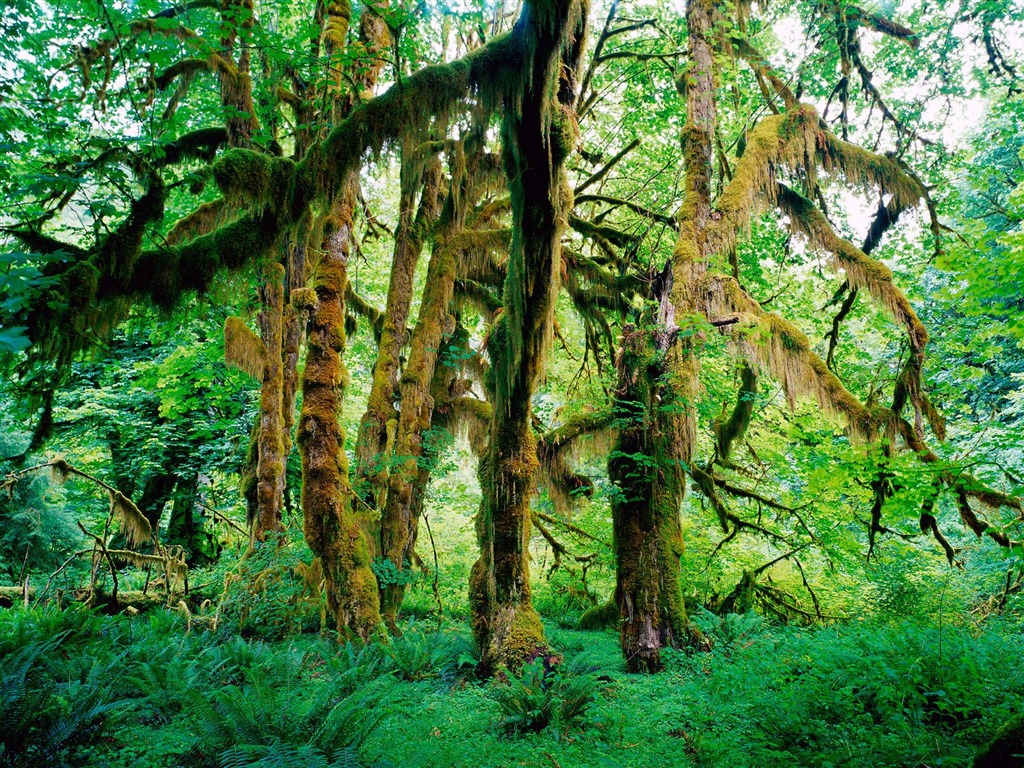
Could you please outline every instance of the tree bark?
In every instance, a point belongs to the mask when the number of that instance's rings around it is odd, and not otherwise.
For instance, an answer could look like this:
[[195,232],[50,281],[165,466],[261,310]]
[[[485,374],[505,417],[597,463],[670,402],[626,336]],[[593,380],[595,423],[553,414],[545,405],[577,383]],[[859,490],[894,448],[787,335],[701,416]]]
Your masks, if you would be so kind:
[[541,620],[532,605],[529,578],[530,499],[538,463],[531,417],[531,398],[551,337],[561,261],[561,238],[573,200],[564,169],[564,158],[576,148],[576,124],[570,105],[575,101],[575,75],[583,45],[585,10],[579,3],[563,1],[526,3],[519,23],[533,57],[527,63],[520,102],[507,98],[502,128],[503,157],[511,196],[513,233],[504,292],[505,312],[492,329],[487,346],[492,363],[494,404],[489,447],[479,466],[483,498],[477,526],[482,554],[472,568],[470,590],[473,631],[482,655],[482,666],[489,670],[501,665],[514,669],[547,649]]
[[615,422],[619,429],[608,463],[609,477],[615,489],[612,501],[614,548],[617,565],[615,600],[618,606],[621,641],[628,672],[661,670],[660,649],[680,644],[685,636],[686,617],[681,588],[680,559],[683,549],[678,509],[683,495],[685,476],[678,459],[680,418],[671,418],[662,411],[679,408],[661,398],[671,394],[664,385],[664,351],[657,347],[658,334],[648,327],[625,327],[619,362],[619,383],[615,395]]
[[282,358],[285,269],[277,263],[268,266],[266,278],[260,292],[262,309],[260,323],[266,354],[261,390],[259,442],[257,473],[257,517],[252,526],[253,540],[264,540],[282,530],[282,510],[285,468],[283,406],[283,362]]
[[627,330],[620,359],[619,408],[624,411],[618,441],[609,463],[609,473],[619,492],[613,506],[617,572],[616,599],[620,608],[622,649],[630,671],[658,671],[662,666],[660,648],[682,644],[687,637],[687,621],[681,591],[680,562],[682,543],[679,515],[685,492],[685,473],[692,459],[696,438],[696,403],[699,393],[700,301],[700,286],[707,269],[709,251],[706,230],[711,217],[711,160],[716,117],[712,42],[715,0],[689,0],[686,13],[689,39],[689,65],[680,82],[687,104],[687,118],[683,133],[686,191],[679,217],[679,236],[670,262],[654,285],[658,310],[653,322],[644,317],[640,327]]
[[[381,627],[377,583],[371,567],[370,548],[366,531],[368,522],[352,507],[357,498],[350,484],[348,461],[344,448],[344,433],[340,425],[344,392],[348,382],[348,372],[341,354],[345,345],[345,298],[348,287],[347,265],[351,250],[359,181],[358,170],[348,173],[324,223],[322,254],[316,272],[316,302],[309,321],[306,365],[302,381],[303,402],[297,434],[302,460],[302,503],[305,538],[313,553],[320,558],[324,572],[327,602],[340,634],[367,639],[378,632]],[[333,62],[333,51],[345,44],[351,9],[348,2],[333,4],[327,9],[336,13],[325,22],[325,51]],[[360,40],[372,51],[383,51],[389,38],[386,26],[377,14],[367,9],[361,17]],[[341,70],[332,67],[327,91],[335,123],[343,117],[360,94],[343,99]],[[364,89],[373,88],[382,65],[381,56],[375,56],[372,65],[353,73],[352,82]]]
[[[408,140],[403,148],[401,175],[400,219],[397,230],[387,300],[367,407],[361,419],[356,449],[357,469],[354,485],[357,492],[370,506],[384,510],[388,487],[389,466],[400,415],[393,404],[398,396],[400,354],[407,340],[407,330],[416,269],[427,236],[438,218],[440,203],[441,162],[433,156],[421,172],[417,172],[424,160],[413,155],[417,151]],[[421,191],[419,204],[414,212],[415,192]]]
[[370,551],[364,527],[353,507],[354,496],[349,482],[347,457],[344,448],[344,433],[340,424],[344,391],[348,383],[348,372],[341,354],[345,345],[345,312],[344,299],[348,283],[347,268],[358,179],[354,174],[334,206],[325,236],[325,249],[317,269],[316,295],[317,303],[310,317],[306,364],[302,382],[303,402],[297,430],[303,471],[302,503],[305,539],[313,552],[320,559],[324,570],[328,607],[335,619],[338,633],[368,639],[379,630],[380,618],[376,579],[371,569]]

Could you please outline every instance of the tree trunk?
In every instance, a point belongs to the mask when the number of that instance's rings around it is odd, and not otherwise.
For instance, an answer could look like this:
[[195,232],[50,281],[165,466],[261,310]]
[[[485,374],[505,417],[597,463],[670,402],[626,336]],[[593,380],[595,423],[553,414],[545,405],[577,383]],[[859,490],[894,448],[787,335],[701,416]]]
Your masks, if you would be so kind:
[[262,335],[266,350],[266,364],[264,368],[261,390],[259,444],[257,474],[257,517],[252,526],[253,540],[262,540],[283,530],[281,516],[284,488],[285,453],[284,448],[282,343],[284,308],[284,268],[276,263],[269,266],[266,280],[261,289],[262,310],[260,320]]
[[306,363],[302,383],[303,401],[298,428],[298,442],[302,459],[303,478],[302,499],[305,538],[313,553],[320,558],[324,570],[328,607],[334,616],[339,633],[367,639],[379,630],[380,618],[376,579],[371,569],[370,551],[365,531],[354,508],[340,418],[348,372],[341,354],[345,345],[345,296],[348,283],[347,262],[351,245],[352,223],[358,180],[354,174],[348,181],[333,208],[325,236],[325,248],[318,266],[315,290],[318,302],[310,318]]
[[295,410],[298,387],[298,367],[301,347],[304,341],[308,312],[294,301],[295,292],[305,289],[307,280],[306,259],[307,220],[299,228],[294,243],[289,245],[285,296],[287,303],[284,309],[282,340],[282,427],[284,474],[284,496],[281,507],[291,513],[293,504],[292,488],[288,485],[287,464],[293,447],[292,432],[295,420]]
[[622,648],[629,671],[658,671],[662,666],[659,649],[678,645],[685,638],[686,616],[682,597],[680,573],[682,546],[679,512],[686,477],[675,453],[679,452],[676,437],[679,418],[669,419],[663,411],[677,409],[660,398],[671,394],[664,385],[664,352],[656,347],[657,334],[649,328],[625,327],[619,363],[619,381],[615,396],[615,422],[619,429],[608,463],[609,477],[615,489],[612,501],[614,545],[617,567],[615,599],[618,607]]
[[711,153],[715,126],[714,67],[711,43],[714,0],[688,0],[689,67],[681,83],[687,102],[687,120],[683,133],[686,178],[684,202],[679,215],[679,235],[671,261],[655,283],[658,311],[652,327],[647,317],[625,334],[620,361],[619,408],[623,411],[618,441],[609,463],[609,474],[619,491],[613,504],[617,573],[616,599],[620,608],[622,649],[630,671],[655,671],[661,668],[660,648],[681,644],[686,639],[687,621],[681,592],[680,563],[682,544],[679,514],[685,491],[685,473],[692,460],[696,437],[696,404],[699,393],[698,324],[703,316],[699,300],[709,252],[705,231],[711,214]]
[[489,447],[479,466],[482,496],[478,528],[482,554],[472,569],[470,589],[473,629],[486,670],[501,665],[514,669],[547,649],[541,620],[532,605],[529,578],[530,499],[538,462],[531,418],[531,397],[550,341],[561,258],[561,238],[572,199],[564,168],[564,158],[575,149],[574,80],[585,28],[584,10],[577,2],[528,2],[520,19],[533,59],[526,62],[521,102],[507,98],[502,128],[503,157],[511,196],[513,234],[504,289],[505,311],[491,331],[487,346],[492,363],[494,404]]
[[216,556],[212,541],[195,515],[199,492],[200,474],[196,472],[187,476],[175,478],[176,483],[165,544],[170,545],[178,544],[186,549],[188,565],[205,564],[213,561]]
[[[441,163],[436,157],[429,160],[422,172],[423,159],[412,155],[417,151],[408,140],[402,150],[400,217],[397,230],[387,300],[367,407],[361,420],[356,450],[357,470],[354,485],[361,498],[375,508],[383,510],[388,488],[389,466],[399,419],[394,403],[398,395],[398,380],[401,351],[407,340],[407,328],[414,284],[415,271],[427,236],[439,214]],[[414,214],[415,192],[422,188],[419,205]]]
[[[413,335],[409,359],[403,371],[399,387],[401,410],[399,414],[394,454],[396,463],[388,479],[389,487],[380,523],[380,555],[390,560],[399,571],[404,568],[415,540],[414,485],[417,479],[423,453],[423,433],[430,428],[431,413],[434,404],[429,392],[450,309],[456,274],[455,255],[445,244],[454,225],[452,208],[453,204],[449,199],[428,268],[419,317]],[[385,585],[382,591],[382,610],[388,625],[392,627],[405,592],[404,584]]]
[[[348,173],[324,223],[322,254],[316,270],[316,302],[309,321],[306,364],[302,380],[303,403],[296,435],[302,459],[302,504],[305,538],[313,553],[320,558],[324,572],[327,602],[339,633],[366,639],[380,631],[380,616],[377,583],[372,568],[366,521],[352,508],[356,498],[350,484],[347,456],[344,449],[344,433],[340,425],[344,392],[348,382],[348,372],[341,354],[345,345],[345,298],[348,286],[347,265],[352,246],[353,227],[359,180],[358,171]],[[345,45],[352,8],[346,1],[330,4],[324,25],[324,48],[331,65],[326,94],[336,124],[351,108],[353,100],[344,98],[342,87],[345,79],[333,53]],[[383,52],[389,39],[387,27],[378,14],[366,8],[361,18],[360,40],[370,51]],[[371,90],[383,65],[380,55],[374,57],[371,65],[353,73],[352,82],[359,87]]]

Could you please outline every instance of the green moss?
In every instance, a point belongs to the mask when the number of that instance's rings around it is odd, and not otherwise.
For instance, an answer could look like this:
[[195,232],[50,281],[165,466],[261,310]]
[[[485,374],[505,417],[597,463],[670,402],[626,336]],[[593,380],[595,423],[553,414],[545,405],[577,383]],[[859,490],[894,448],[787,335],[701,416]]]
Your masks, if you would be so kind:
[[542,623],[539,615],[529,603],[516,606],[508,633],[501,646],[498,659],[499,663],[509,670],[516,672],[528,661],[546,654],[548,648]]
[[996,733],[991,742],[978,753],[973,762],[973,768],[1024,768],[1024,715],[1017,715],[1005,723]]
[[605,603],[591,608],[582,614],[579,620],[579,630],[598,630],[616,626],[620,620],[620,612],[618,604],[612,599]]
[[240,148],[232,148],[223,154],[211,167],[211,173],[215,182],[227,201],[237,204],[251,206],[265,206],[286,199],[294,170],[294,163],[288,159]]

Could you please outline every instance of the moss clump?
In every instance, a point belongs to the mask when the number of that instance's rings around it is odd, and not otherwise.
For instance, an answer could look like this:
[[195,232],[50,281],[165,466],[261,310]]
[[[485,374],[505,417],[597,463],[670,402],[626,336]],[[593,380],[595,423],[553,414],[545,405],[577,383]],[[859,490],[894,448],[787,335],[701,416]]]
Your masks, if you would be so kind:
[[973,768],[1024,768],[1024,715],[1017,715],[1005,723],[996,733],[991,742],[976,755],[973,764]]
[[605,603],[591,608],[581,615],[578,626],[582,630],[598,630],[616,626],[620,619],[619,607],[616,601],[612,599]]
[[290,299],[292,306],[299,311],[315,309],[317,302],[316,292],[310,288],[300,288],[292,291],[290,295]]
[[290,160],[247,149],[233,148],[224,153],[212,166],[211,171],[214,180],[227,202],[244,206],[265,206],[286,198],[294,170],[294,163]]
[[500,664],[510,671],[517,672],[526,663],[540,656],[545,656],[548,650],[543,626],[539,615],[529,602],[515,607],[510,626],[499,651],[497,659]]

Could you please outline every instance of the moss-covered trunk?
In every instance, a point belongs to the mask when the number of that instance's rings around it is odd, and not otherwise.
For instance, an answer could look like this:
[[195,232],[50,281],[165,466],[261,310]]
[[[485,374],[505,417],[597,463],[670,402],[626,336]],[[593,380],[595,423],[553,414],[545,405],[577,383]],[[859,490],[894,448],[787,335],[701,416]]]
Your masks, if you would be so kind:
[[[380,555],[390,560],[399,571],[405,568],[410,558],[416,535],[416,513],[414,507],[414,491],[423,457],[423,433],[430,428],[433,403],[430,388],[449,315],[456,275],[456,254],[446,245],[457,225],[453,198],[451,194],[445,205],[428,268],[418,319],[413,333],[408,361],[402,372],[399,388],[401,408],[398,418],[394,455],[396,464],[388,479],[388,489],[380,523]],[[384,585],[381,594],[383,614],[389,625],[393,625],[406,589],[402,583]]]
[[289,245],[286,278],[286,305],[284,309],[282,343],[282,428],[284,469],[284,490],[283,507],[290,513],[294,504],[292,493],[287,477],[287,461],[293,447],[292,435],[295,419],[295,410],[299,383],[298,370],[300,351],[304,342],[308,312],[295,298],[299,292],[306,289],[307,274],[306,265],[307,221],[299,228],[295,242]]
[[[440,200],[441,162],[433,157],[423,170],[423,160],[414,154],[423,151],[407,141],[403,148],[399,223],[397,229],[387,299],[367,406],[361,419],[356,449],[357,467],[354,485],[360,496],[370,505],[382,510],[385,505],[388,486],[388,467],[398,426],[398,412],[394,405],[398,392],[398,381],[401,351],[407,340],[407,328],[413,291],[415,272],[425,241],[439,214]],[[414,202],[417,190],[421,192],[418,208]]]
[[358,180],[353,176],[334,205],[325,233],[323,254],[317,267],[315,288],[317,303],[310,316],[305,370],[302,379],[303,404],[297,428],[303,475],[302,502],[305,538],[314,554],[320,558],[324,570],[328,607],[335,619],[338,632],[366,639],[377,632],[380,622],[376,579],[371,569],[369,546],[363,526],[353,507],[354,496],[349,481],[348,466],[340,417],[348,373],[341,354],[345,345],[345,312],[344,299],[348,283],[347,263],[351,245],[353,216]]
[[682,596],[680,566],[682,547],[679,512],[685,481],[684,469],[674,454],[678,452],[679,413],[671,419],[663,411],[677,411],[677,404],[661,400],[672,393],[664,386],[665,368],[664,350],[658,348],[659,335],[654,329],[629,325],[624,329],[614,410],[617,437],[608,462],[609,476],[615,490],[612,499],[614,545],[617,567],[615,600],[618,606],[622,648],[629,671],[658,671],[662,666],[660,649],[680,644],[685,637],[686,617]]
[[201,516],[197,515],[197,507],[199,502],[200,472],[192,472],[188,475],[175,477],[175,489],[172,495],[172,506],[164,545],[180,545],[186,550],[187,562],[191,565],[206,565],[216,558],[219,548],[214,537],[204,528]]
[[565,176],[564,158],[576,148],[576,125],[571,108],[575,95],[575,72],[583,45],[585,10],[579,2],[527,2],[519,23],[531,54],[524,75],[521,100],[506,99],[502,130],[503,159],[512,201],[512,240],[504,289],[504,313],[493,328],[486,345],[492,362],[494,405],[488,449],[480,464],[482,498],[478,529],[482,554],[472,569],[470,590],[473,629],[485,669],[503,665],[515,669],[530,657],[545,651],[546,643],[540,619],[532,605],[529,578],[530,499],[538,463],[531,417],[531,398],[550,341],[561,259],[561,238],[573,198]]
[[[340,634],[366,639],[380,631],[380,617],[377,583],[371,567],[370,548],[366,531],[367,520],[356,512],[341,422],[344,393],[349,377],[342,355],[345,345],[345,298],[348,287],[347,265],[353,244],[353,227],[359,192],[358,170],[348,172],[322,226],[323,239],[320,258],[314,271],[316,301],[309,318],[306,362],[302,380],[303,403],[296,435],[302,460],[302,505],[305,538],[313,553],[320,558],[324,573],[327,602]],[[330,65],[325,94],[331,121],[336,123],[348,114],[363,90],[372,90],[384,62],[380,54],[362,62],[345,78],[340,53],[346,41],[351,13],[349,2],[329,3],[324,19],[323,46]],[[386,25],[375,12],[367,8],[361,16],[360,42],[369,51],[383,54],[389,38]],[[346,81],[356,86],[356,93],[346,93]]]
[[661,668],[660,648],[681,644],[686,638],[686,615],[681,593],[680,560],[682,549],[679,516],[685,490],[685,473],[692,460],[696,438],[696,403],[699,393],[699,329],[702,323],[701,288],[709,252],[706,231],[711,215],[711,157],[716,120],[712,45],[714,0],[688,0],[689,63],[679,85],[687,101],[687,118],[683,133],[686,178],[685,196],[679,217],[679,235],[671,260],[654,285],[658,309],[655,319],[645,318],[625,335],[620,359],[619,408],[622,414],[618,441],[609,463],[609,474],[619,490],[613,508],[617,570],[616,599],[620,608],[622,649],[630,671],[655,671]]
[[[451,163],[452,174],[447,195],[434,232],[434,243],[428,268],[418,318],[412,335],[408,361],[403,369],[399,385],[400,410],[393,456],[394,464],[388,478],[388,487],[379,530],[380,555],[390,560],[399,572],[413,559],[423,495],[430,475],[424,437],[432,428],[433,415],[442,404],[434,396],[439,381],[455,371],[437,370],[442,348],[453,341],[450,333],[455,321],[451,314],[456,279],[459,275],[459,262],[455,239],[463,230],[466,212],[479,197],[480,181],[488,166],[482,126],[474,126],[466,138],[455,144]],[[386,622],[393,627],[407,586],[400,582],[381,586],[382,611]]]
[[285,269],[277,263],[268,266],[265,281],[261,289],[261,306],[260,325],[266,356],[261,389],[257,476],[257,517],[252,523],[252,536],[261,541],[283,529],[281,516],[285,477],[285,449],[283,414],[283,373],[282,344],[284,309],[284,289]]

